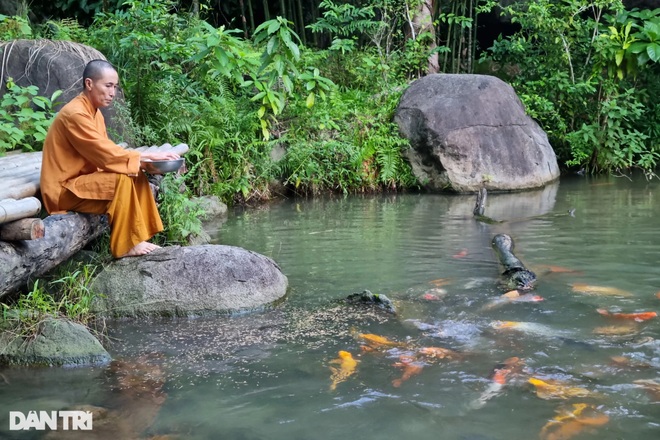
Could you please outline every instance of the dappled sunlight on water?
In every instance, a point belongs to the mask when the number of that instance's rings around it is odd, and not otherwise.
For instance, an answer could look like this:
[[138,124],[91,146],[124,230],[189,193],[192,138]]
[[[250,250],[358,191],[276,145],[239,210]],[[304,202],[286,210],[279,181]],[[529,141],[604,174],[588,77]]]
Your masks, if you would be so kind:
[[[219,243],[240,246],[274,258],[288,277],[291,289],[284,304],[257,314],[212,318],[112,322],[114,366],[102,369],[54,370],[5,370],[0,381],[0,418],[11,409],[60,409],[67,406],[88,404],[111,408],[119,402],[130,409],[130,389],[144,388],[157,397],[155,419],[145,418],[141,438],[160,435],[186,439],[368,439],[397,438],[474,440],[540,438],[544,439],[575,438],[585,439],[656,438],[660,430],[660,318],[641,321],[619,318],[614,314],[660,311],[660,251],[658,182],[604,178],[568,178],[539,192],[489,195],[485,214],[502,223],[484,224],[472,218],[473,196],[407,195],[283,201],[231,215],[216,238]],[[499,282],[500,266],[489,242],[498,232],[513,236],[516,255],[539,276],[538,285],[529,297],[507,297]],[[339,299],[364,290],[387,295],[398,306],[396,316],[376,308],[343,304]],[[341,363],[340,350],[350,353],[355,362]],[[148,372],[126,376],[125,369]]]

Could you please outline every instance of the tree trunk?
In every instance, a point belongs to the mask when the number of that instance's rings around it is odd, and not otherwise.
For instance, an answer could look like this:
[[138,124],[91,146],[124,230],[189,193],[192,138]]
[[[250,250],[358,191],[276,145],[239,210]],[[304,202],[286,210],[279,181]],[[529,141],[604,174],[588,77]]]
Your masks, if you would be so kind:
[[250,37],[253,33],[255,28],[255,22],[253,9],[252,4],[252,0],[247,0],[250,25],[249,31]]
[[264,0],[262,1],[264,16],[264,21],[266,21],[270,20],[270,16],[268,4],[268,0]]
[[42,219],[36,218],[22,218],[22,219],[0,225],[0,240],[6,241],[29,240],[36,240],[45,236],[45,227]]
[[297,0],[297,7],[299,26],[299,35],[301,39],[303,45],[305,46],[307,45],[306,36],[306,32],[304,18],[303,7],[302,0]]
[[244,0],[239,0],[240,9],[241,13],[241,21],[244,34],[244,39],[248,40],[247,20],[246,20]]
[[[412,24],[413,29],[412,34],[418,36],[423,33],[430,33],[432,37],[431,42],[428,47],[429,52],[437,47],[435,29],[433,22],[434,0],[423,0],[417,10],[413,11]],[[434,53],[428,57],[427,74],[439,73],[439,62],[437,53]]]
[[37,240],[13,242],[0,242],[0,298],[25,286],[28,280],[41,276],[69,258],[104,231],[107,227],[106,216],[74,213],[62,215],[52,215],[43,220],[47,232],[45,237]]

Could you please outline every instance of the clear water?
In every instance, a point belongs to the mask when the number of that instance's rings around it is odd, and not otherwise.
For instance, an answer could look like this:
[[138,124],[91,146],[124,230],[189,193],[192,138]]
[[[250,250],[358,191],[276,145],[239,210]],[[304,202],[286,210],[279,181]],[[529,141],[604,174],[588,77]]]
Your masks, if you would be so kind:
[[[483,224],[473,219],[474,196],[416,195],[374,196],[281,201],[258,209],[233,212],[217,234],[217,243],[240,246],[274,258],[288,277],[291,290],[283,304],[260,313],[210,319],[125,321],[110,323],[110,335],[118,342],[110,349],[117,362],[106,368],[58,369],[7,369],[0,378],[0,438],[42,438],[42,434],[7,432],[9,410],[56,410],[78,405],[94,405],[108,409],[107,423],[95,419],[95,432],[76,437],[70,432],[50,433],[46,438],[149,438],[155,434],[188,439],[371,439],[396,438],[473,440],[538,438],[544,426],[564,407],[585,402],[610,419],[603,427],[582,425],[573,432],[546,438],[615,439],[660,438],[660,394],[634,384],[634,380],[660,380],[660,318],[635,324],[626,335],[595,334],[596,328],[630,323],[601,316],[596,308],[625,312],[660,311],[660,234],[656,231],[660,212],[660,182],[636,178],[574,178],[566,178],[542,191],[489,196],[485,214],[503,223]],[[513,236],[516,255],[540,276],[534,293],[544,298],[542,302],[491,304],[504,290],[498,283],[501,268],[489,243],[497,232]],[[422,370],[396,386],[392,382],[403,377],[403,369],[392,365],[426,346],[450,348],[462,354],[459,360],[418,360]],[[538,398],[527,378],[556,379],[593,392],[588,396],[549,400]],[[364,289],[389,296],[400,310],[396,317],[376,310],[338,304],[337,300]],[[498,392],[476,404],[492,384],[493,369],[514,355],[525,365]],[[340,350],[349,351],[359,362],[356,372],[331,391],[330,364]],[[399,348],[364,352],[358,333],[372,333],[403,343]],[[573,291],[573,282],[630,291],[630,296],[590,295]],[[526,331],[494,329],[490,324],[497,319],[533,323]],[[549,266],[559,266],[574,272],[550,272]],[[614,363],[613,356],[627,357],[628,364]],[[440,296],[439,300],[424,299],[427,292]]]

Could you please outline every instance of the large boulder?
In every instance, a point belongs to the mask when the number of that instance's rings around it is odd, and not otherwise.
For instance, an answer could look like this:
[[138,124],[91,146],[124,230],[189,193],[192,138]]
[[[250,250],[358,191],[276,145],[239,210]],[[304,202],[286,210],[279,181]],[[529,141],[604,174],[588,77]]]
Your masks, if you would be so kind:
[[[96,59],[106,59],[102,53],[92,47],[69,41],[54,41],[43,39],[36,40],[15,40],[8,42],[0,42],[0,72],[2,72],[0,84],[0,97],[6,92],[6,79],[11,77],[17,85],[24,87],[33,85],[38,87],[40,96],[51,98],[55,91],[61,90],[62,94],[55,100],[57,104],[53,107],[58,110],[82,91],[82,75],[85,65],[90,61]],[[117,112],[116,108],[124,105],[124,96],[119,89],[111,106],[102,109],[110,137],[117,142],[124,141],[131,143],[131,139],[124,139],[124,127],[127,121],[119,114],[129,114],[125,112]]]
[[450,190],[461,193],[478,191],[482,187],[492,190],[521,190],[541,187],[559,177],[559,170],[555,154],[544,132],[534,120],[527,116],[521,102],[510,85],[493,76],[479,75],[433,74],[413,82],[403,94],[394,118],[402,133],[410,141],[412,148],[405,152],[416,176],[429,190],[436,191]]
[[186,316],[224,314],[260,309],[284,297],[288,286],[288,280],[274,261],[267,257],[238,247],[219,245],[186,246],[173,246],[162,248],[140,257],[120,259],[107,266],[93,282],[91,289],[103,295],[93,306],[95,312],[105,316],[124,317],[149,316]]
[[53,366],[67,366],[96,365],[108,363],[111,359],[109,354],[85,326],[63,319],[50,318],[43,321],[38,335],[32,339],[27,340],[10,332],[0,333],[0,365],[30,365]]

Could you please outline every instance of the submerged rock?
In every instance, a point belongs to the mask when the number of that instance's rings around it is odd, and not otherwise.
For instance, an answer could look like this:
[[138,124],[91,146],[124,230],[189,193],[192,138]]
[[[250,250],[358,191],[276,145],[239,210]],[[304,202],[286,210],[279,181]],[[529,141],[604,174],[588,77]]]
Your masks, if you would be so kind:
[[276,263],[268,257],[237,247],[221,245],[183,246],[164,247],[141,257],[120,259],[107,266],[94,281],[91,288],[102,295],[92,306],[94,311],[104,316],[124,317],[147,316],[186,316],[224,314],[260,309],[284,297],[288,286],[288,280]]
[[375,305],[380,308],[390,313],[396,314],[396,308],[391,300],[386,296],[382,294],[374,294],[368,290],[364,290],[363,292],[359,293],[355,293],[348,296],[345,301],[352,304]]
[[74,366],[106,364],[111,360],[111,356],[85,326],[65,319],[49,318],[42,322],[39,334],[33,339],[27,340],[10,332],[0,333],[0,365]]

